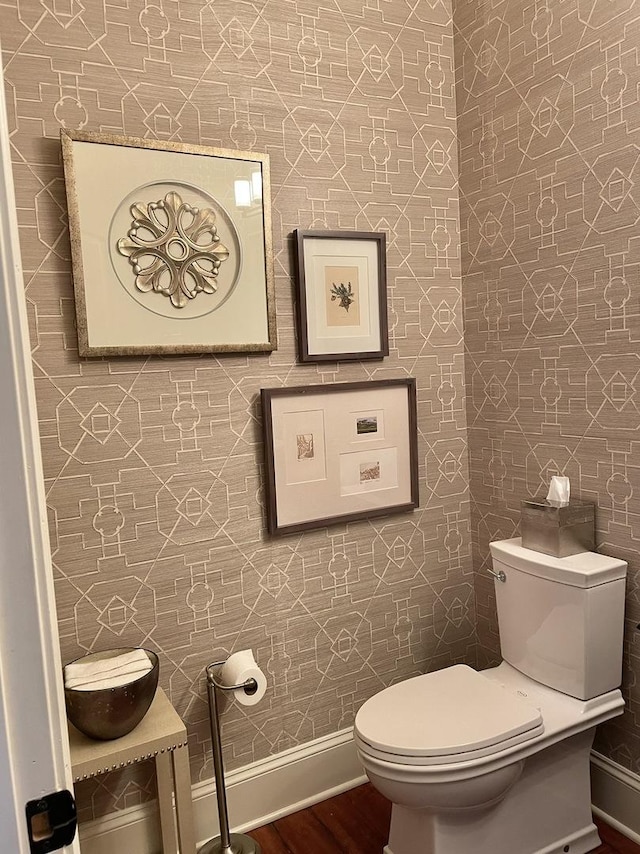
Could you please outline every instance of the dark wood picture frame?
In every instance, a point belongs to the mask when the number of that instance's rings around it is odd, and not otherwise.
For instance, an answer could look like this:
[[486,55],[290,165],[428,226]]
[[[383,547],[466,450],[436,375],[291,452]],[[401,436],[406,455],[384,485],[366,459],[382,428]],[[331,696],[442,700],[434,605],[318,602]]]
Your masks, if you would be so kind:
[[283,535],[411,510],[419,506],[416,381],[412,378],[261,389],[264,448],[267,528],[270,535]]
[[[383,232],[305,230],[295,229],[295,249],[297,332],[299,359],[303,362],[317,362],[380,359],[389,354],[387,304],[386,236]],[[354,294],[351,282],[336,284],[329,290],[329,278],[327,272],[323,279],[317,275],[318,270],[341,270],[340,263],[345,270],[353,270],[356,278]],[[312,249],[323,244],[334,253],[329,266],[310,262]],[[312,260],[322,258],[318,253]],[[332,322],[326,319],[331,312]],[[357,310],[357,322],[353,317]]]

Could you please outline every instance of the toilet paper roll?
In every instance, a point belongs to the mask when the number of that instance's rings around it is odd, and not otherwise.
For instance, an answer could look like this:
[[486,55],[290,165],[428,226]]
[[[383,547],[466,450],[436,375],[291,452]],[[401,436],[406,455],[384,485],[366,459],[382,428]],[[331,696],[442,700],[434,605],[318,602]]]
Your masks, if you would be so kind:
[[252,694],[247,693],[245,689],[239,688],[232,692],[242,705],[251,706],[259,703],[266,693],[267,683],[266,676],[257,664],[251,648],[233,653],[222,666],[220,676],[221,683],[228,686],[242,683],[249,679],[255,679],[258,689]]

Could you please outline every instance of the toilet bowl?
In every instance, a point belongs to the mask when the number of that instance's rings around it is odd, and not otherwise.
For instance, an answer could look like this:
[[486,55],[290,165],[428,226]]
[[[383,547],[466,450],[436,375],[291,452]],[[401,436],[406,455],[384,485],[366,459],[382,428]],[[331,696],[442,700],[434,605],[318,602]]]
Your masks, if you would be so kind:
[[[517,667],[506,659],[498,667],[479,672],[461,664],[391,685],[364,703],[355,718],[354,737],[359,757],[372,784],[393,803],[388,854],[585,854],[601,844],[591,815],[589,758],[596,726],[624,711],[614,645],[622,646],[617,623],[623,619],[625,563],[597,555],[555,559],[523,549],[517,540],[495,545],[503,561],[496,564],[510,590],[499,590],[498,611],[509,603],[509,641],[525,626],[529,636],[518,645]],[[512,612],[520,589],[528,592],[522,607],[530,611],[520,622]],[[591,663],[573,665],[572,658],[586,647],[591,651]],[[525,672],[533,669],[538,677],[547,668],[551,674],[551,686]],[[609,642],[594,646],[594,633],[609,632]],[[573,633],[562,645],[557,631]],[[558,683],[570,686],[573,694],[558,689]],[[532,587],[531,574],[544,583]],[[599,620],[594,619],[594,604],[600,608]],[[613,671],[603,677],[613,661]]]
[[388,854],[553,854],[563,852],[585,854],[600,844],[591,816],[589,790],[589,756],[596,725],[622,713],[624,704],[619,689],[584,702],[543,686],[503,662],[499,667],[479,673],[461,664],[388,687],[363,705],[355,720],[354,736],[358,753],[371,783],[394,804]]

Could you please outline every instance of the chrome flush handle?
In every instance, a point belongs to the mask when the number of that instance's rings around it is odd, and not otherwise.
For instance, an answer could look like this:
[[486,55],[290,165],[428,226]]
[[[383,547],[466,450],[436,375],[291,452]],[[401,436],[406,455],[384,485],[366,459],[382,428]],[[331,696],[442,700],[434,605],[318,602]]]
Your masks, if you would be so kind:
[[507,579],[505,572],[501,570],[497,572],[491,569],[486,570],[500,582],[504,583]]

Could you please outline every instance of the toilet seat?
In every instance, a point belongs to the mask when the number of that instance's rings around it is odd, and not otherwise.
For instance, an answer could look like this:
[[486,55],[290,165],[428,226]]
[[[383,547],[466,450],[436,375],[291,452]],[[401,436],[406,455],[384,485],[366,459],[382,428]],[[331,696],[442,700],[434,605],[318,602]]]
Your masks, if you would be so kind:
[[359,748],[373,757],[400,764],[429,765],[455,763],[494,754],[542,734],[545,727],[538,707],[466,665],[457,665],[445,669],[403,681],[389,687],[365,702],[356,716],[355,735]]

